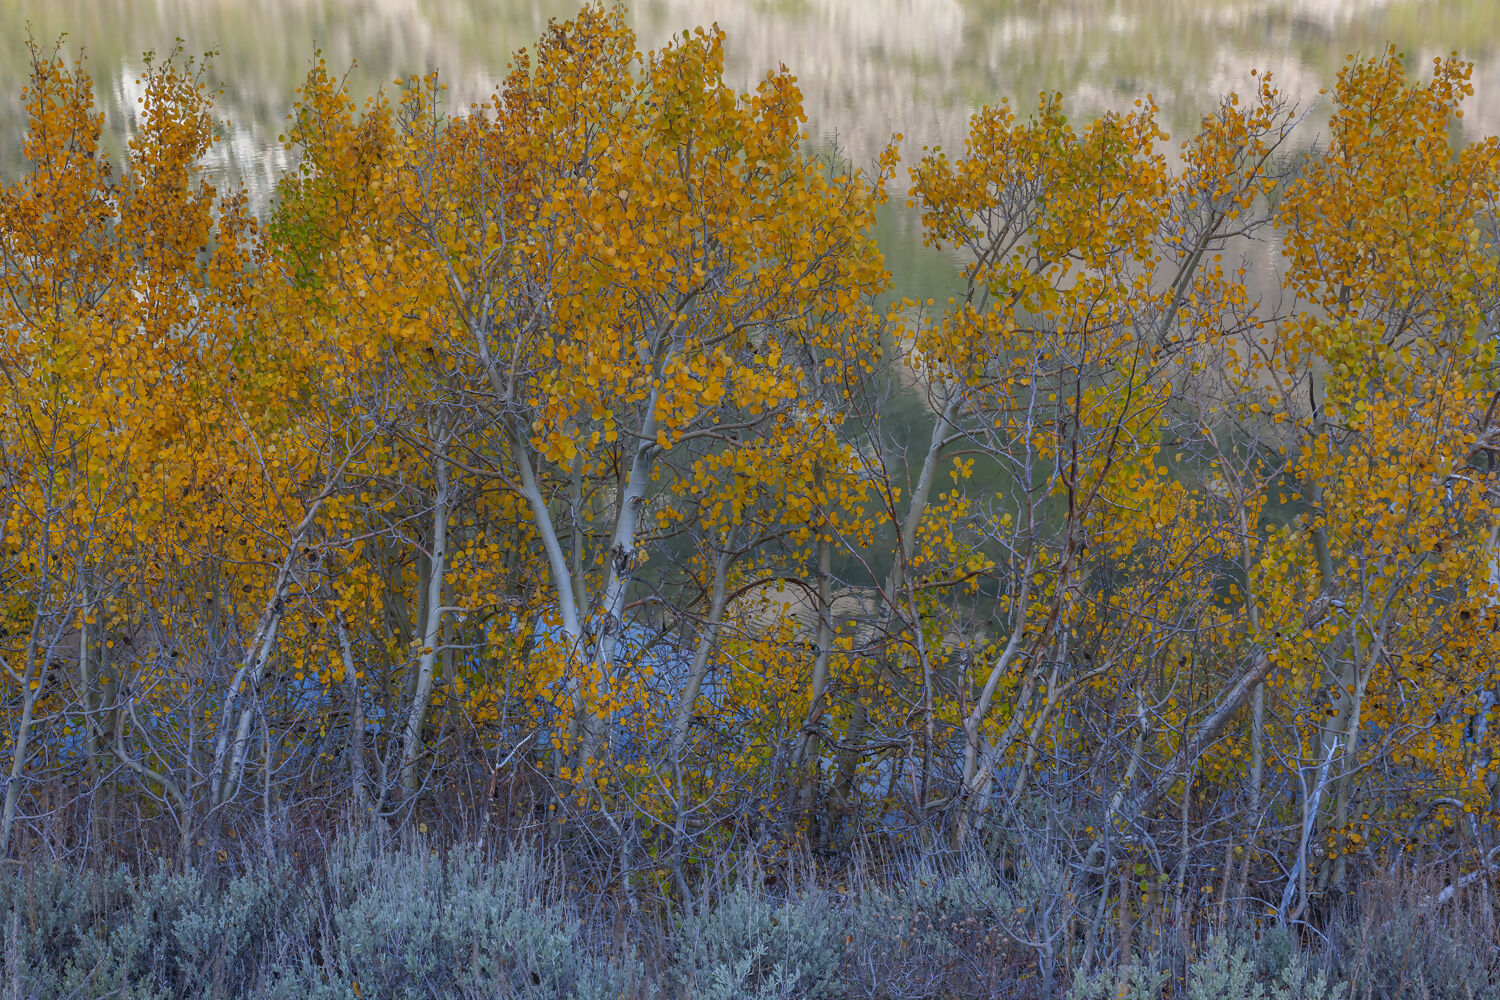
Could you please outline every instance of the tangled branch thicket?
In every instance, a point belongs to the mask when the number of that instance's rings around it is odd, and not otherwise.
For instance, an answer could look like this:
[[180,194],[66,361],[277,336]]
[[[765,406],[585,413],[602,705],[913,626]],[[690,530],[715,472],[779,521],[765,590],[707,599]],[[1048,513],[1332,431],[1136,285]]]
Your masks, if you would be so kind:
[[1151,101],[1074,129],[1053,95],[1024,117],[1004,102],[976,113],[961,157],[931,149],[907,173],[927,239],[966,262],[948,303],[888,302],[891,279],[872,234],[899,167],[894,146],[867,170],[809,151],[795,78],[782,68],[742,95],[723,84],[723,33],[700,29],[642,56],[622,10],[589,7],[521,53],[491,102],[450,114],[437,75],[406,80],[359,111],[321,62],[311,67],[285,136],[298,158],[262,219],[201,167],[217,129],[203,65],[177,55],[151,64],[122,170],[110,165],[86,70],[33,45],[24,172],[0,188],[0,630],[6,989],[23,996],[1159,996],[1487,996],[1495,994],[1496,769],[1500,602],[1498,141],[1455,142],[1470,67],[1453,57],[1417,82],[1393,51],[1340,72],[1326,142],[1308,151],[1302,116],[1264,75],[1217,107],[1170,157]]

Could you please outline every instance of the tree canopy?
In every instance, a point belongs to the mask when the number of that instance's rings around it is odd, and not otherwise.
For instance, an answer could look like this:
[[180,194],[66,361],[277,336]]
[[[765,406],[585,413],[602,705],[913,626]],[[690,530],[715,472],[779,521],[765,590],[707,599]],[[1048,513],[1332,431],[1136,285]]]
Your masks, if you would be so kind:
[[[975,113],[962,153],[930,149],[901,176],[894,145],[871,164],[850,164],[806,134],[795,76],[781,66],[744,94],[724,82],[724,33],[702,28],[641,54],[623,10],[590,6],[519,53],[489,102],[451,110],[438,74],[401,80],[360,109],[321,61],[310,69],[284,138],[296,158],[264,220],[204,166],[217,127],[201,64],[176,53],[147,67],[141,123],[118,170],[108,161],[87,68],[33,45],[24,171],[0,188],[0,466],[5,849],[46,829],[92,844],[129,803],[130,837],[192,852],[270,828],[271,816],[355,815],[360,822],[506,824],[625,853],[633,879],[688,895],[714,852],[734,843],[806,842],[837,851],[877,836],[954,845],[1016,829],[1039,801],[1070,865],[1091,879],[1149,866],[1179,892],[1253,893],[1283,920],[1420,841],[1475,836],[1464,864],[1489,865],[1496,769],[1497,506],[1500,140],[1455,141],[1471,68],[1450,57],[1416,80],[1395,51],[1344,66],[1326,147],[1299,146],[1300,112],[1261,74],[1173,148],[1152,101],[1079,125],[1054,93],[1025,114],[1004,101]],[[947,304],[896,302],[874,234],[876,214],[899,189],[919,213],[926,238],[965,262]]]

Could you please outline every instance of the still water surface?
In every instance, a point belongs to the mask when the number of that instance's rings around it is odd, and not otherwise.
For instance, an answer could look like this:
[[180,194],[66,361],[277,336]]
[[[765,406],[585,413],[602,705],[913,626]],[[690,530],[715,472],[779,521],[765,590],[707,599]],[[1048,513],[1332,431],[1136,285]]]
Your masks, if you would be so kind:
[[[1464,123],[1470,137],[1500,133],[1500,0],[638,0],[632,6],[641,48],[655,47],[681,28],[717,21],[726,31],[729,82],[747,91],[768,70],[784,62],[800,79],[813,143],[837,142],[855,161],[867,165],[895,132],[910,159],[926,144],[960,149],[969,113],[1004,96],[1027,108],[1041,90],[1061,90],[1077,120],[1129,106],[1146,93],[1156,97],[1168,129],[1183,138],[1223,92],[1250,90],[1250,69],[1268,70],[1303,106],[1314,106],[1348,53],[1376,54],[1392,43],[1418,68],[1455,49],[1477,65]],[[331,69],[349,68],[354,91],[364,97],[396,76],[439,68],[459,102],[483,98],[504,75],[511,51],[536,39],[550,17],[569,17],[579,5],[569,0],[3,0],[0,11],[0,91],[7,95],[0,164],[8,173],[20,167],[20,92],[27,70],[26,33],[48,44],[64,33],[67,53],[84,51],[112,132],[123,137],[131,126],[144,50],[168,51],[179,38],[188,54],[217,49],[212,70],[225,89],[220,108],[229,125],[214,155],[216,168],[245,182],[262,205],[288,158],[276,139],[295,89],[319,46]],[[913,213],[897,206],[882,223],[880,237],[901,291],[933,295],[951,278],[954,263],[922,249]],[[1314,109],[1301,142],[1312,143],[1326,114]]]

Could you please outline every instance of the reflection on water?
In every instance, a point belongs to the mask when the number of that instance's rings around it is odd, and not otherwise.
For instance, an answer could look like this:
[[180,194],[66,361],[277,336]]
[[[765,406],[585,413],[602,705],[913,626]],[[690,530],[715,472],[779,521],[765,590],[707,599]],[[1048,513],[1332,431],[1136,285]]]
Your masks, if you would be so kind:
[[717,19],[730,34],[734,73],[743,80],[782,60],[798,74],[806,94],[811,125],[823,131],[841,130],[856,154],[869,157],[892,130],[904,132],[916,150],[923,144],[960,145],[970,111],[1006,96],[1025,109],[1042,90],[1063,92],[1075,114],[1086,118],[1106,109],[1122,109],[1147,93],[1154,95],[1172,132],[1186,134],[1221,92],[1248,89],[1250,69],[1269,70],[1304,105],[1313,103],[1349,53],[1378,54],[1389,41],[1417,62],[1458,49],[1477,63],[1470,127],[1500,131],[1500,31],[1500,4],[1492,0],[911,0],[790,0],[786,3],[733,0],[666,0],[642,8],[643,36],[655,39],[683,20]]
[[[656,46],[684,27],[717,20],[728,33],[728,77],[743,89],[781,62],[799,75],[814,140],[836,141],[856,161],[867,165],[893,132],[904,133],[908,155],[931,143],[960,148],[969,112],[1004,96],[1026,108],[1040,90],[1061,90],[1078,118],[1125,106],[1146,92],[1156,96],[1169,130],[1184,136],[1222,91],[1246,89],[1250,68],[1268,69],[1303,105],[1314,104],[1348,53],[1376,54],[1391,41],[1417,65],[1455,49],[1477,64],[1465,123],[1471,134],[1500,134],[1500,4],[1493,0],[641,0],[633,5],[642,47]],[[349,67],[352,89],[365,96],[398,75],[441,68],[456,99],[464,103],[487,95],[504,74],[511,51],[534,40],[550,17],[567,17],[578,4],[561,0],[8,0],[0,8],[0,88],[7,96],[0,166],[9,171],[19,166],[20,90],[26,75],[25,33],[47,43],[66,31],[66,51],[85,49],[113,134],[128,133],[144,49],[167,51],[178,37],[189,54],[217,48],[213,74],[225,87],[220,109],[230,126],[215,155],[218,168],[245,181],[260,204],[286,161],[276,135],[317,45],[331,68]],[[931,271],[908,213],[896,211],[880,233],[894,264]],[[914,284],[927,288],[938,275],[931,272]]]

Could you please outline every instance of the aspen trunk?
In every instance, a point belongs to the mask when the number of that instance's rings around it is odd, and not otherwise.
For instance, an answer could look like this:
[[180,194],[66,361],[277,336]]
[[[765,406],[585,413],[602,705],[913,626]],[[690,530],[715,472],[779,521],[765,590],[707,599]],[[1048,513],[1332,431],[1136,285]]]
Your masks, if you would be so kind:
[[985,682],[971,710],[962,722],[965,741],[963,773],[957,812],[951,832],[951,841],[955,849],[961,848],[967,837],[974,813],[991,787],[990,772],[994,764],[1011,746],[1019,733],[1024,717],[1018,706],[1028,704],[1035,687],[1039,672],[1029,669],[1023,680],[1016,711],[1008,721],[999,741],[987,744],[983,738],[983,723],[989,712],[1000,682],[1009,671],[1019,652],[1026,625],[1026,608],[1030,598],[1032,564],[1029,560],[1023,568],[1019,594],[1013,608],[1014,624],[1005,648],[992,664]]
[[351,781],[356,813],[368,817],[372,811],[368,787],[368,771],[364,753],[366,727],[360,682],[356,675],[351,645],[346,628],[339,613],[335,612],[333,621],[339,644],[344,675],[343,684],[350,720],[347,752],[351,771]]
[[826,533],[826,526],[820,526],[817,547],[818,559],[817,616],[816,648],[808,695],[808,707],[803,719],[802,730],[793,763],[794,773],[798,775],[801,786],[798,809],[805,814],[811,810],[817,795],[817,768],[820,755],[817,736],[818,727],[827,709],[826,703],[828,679],[829,649],[832,642],[831,585],[831,540]]
[[706,677],[711,656],[716,645],[727,601],[727,570],[731,558],[734,533],[731,529],[726,545],[715,561],[708,614],[696,646],[693,660],[674,716],[667,757],[675,771],[680,766],[680,758],[697,700]]
[[301,547],[311,530],[321,506],[358,450],[357,446],[349,450],[329,477],[327,484],[310,505],[303,519],[293,530],[269,598],[247,649],[250,655],[240,664],[232,678],[227,691],[215,750],[210,782],[210,807],[217,808],[228,802],[237,791],[243,772],[254,708],[250,705],[241,706],[231,742],[230,725],[237,705],[245,699],[247,685],[257,700],[265,671],[274,652],[286,596]]
[[[100,763],[101,751],[96,715],[99,709],[96,679],[92,671],[92,650],[94,631],[90,622],[94,607],[90,590],[85,584],[83,595],[79,634],[78,661],[79,701],[84,720],[86,755],[86,774],[91,787],[88,800],[90,845],[97,843],[100,829],[98,802],[96,798],[99,791],[101,771]],[[191,745],[198,745],[195,738]]]
[[[628,477],[620,496],[609,550],[605,555],[607,564],[606,583],[600,598],[602,617],[599,637],[590,657],[590,667],[598,672],[598,689],[606,699],[613,690],[620,645],[625,629],[624,612],[634,568],[639,520],[649,484],[658,425],[655,413],[658,394],[654,389],[646,402],[646,417],[638,434],[640,441],[633,456]],[[578,750],[573,759],[574,770],[585,771],[596,758],[603,738],[603,720],[594,714],[591,706],[584,706]]]
[[449,505],[449,476],[446,452],[448,438],[445,433],[438,441],[434,456],[436,488],[432,521],[432,539],[422,638],[411,704],[404,731],[401,763],[403,796],[409,800],[416,794],[418,782],[416,765],[433,686],[434,671],[442,643],[443,582],[445,572]]
[[22,710],[15,733],[3,807],[3,816],[0,820],[0,857],[8,853],[10,845],[21,785],[21,779],[29,746],[36,701],[46,679],[47,668],[44,659],[37,655],[41,629],[42,616],[38,613],[34,618],[26,649],[21,678]]

